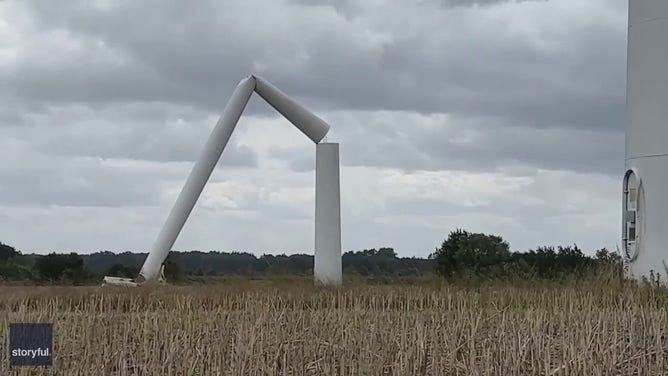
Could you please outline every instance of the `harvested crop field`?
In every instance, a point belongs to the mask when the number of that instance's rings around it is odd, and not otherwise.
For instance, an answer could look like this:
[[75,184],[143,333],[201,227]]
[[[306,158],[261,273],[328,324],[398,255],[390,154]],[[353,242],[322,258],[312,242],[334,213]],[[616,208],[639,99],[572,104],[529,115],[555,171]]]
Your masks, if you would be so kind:
[[[372,283],[361,280],[349,281],[339,290],[315,288],[309,280],[258,280],[232,279],[208,285],[186,285],[145,288],[72,287],[2,287],[0,294],[1,333],[6,339],[9,322],[50,322],[54,324],[54,366],[56,374],[71,375],[516,375],[668,375],[668,292],[659,288],[631,286],[608,280],[573,281],[565,283],[495,283],[450,285],[438,280],[420,280],[389,283]],[[7,341],[2,341],[0,374],[52,374],[48,371],[29,369],[9,369]]]

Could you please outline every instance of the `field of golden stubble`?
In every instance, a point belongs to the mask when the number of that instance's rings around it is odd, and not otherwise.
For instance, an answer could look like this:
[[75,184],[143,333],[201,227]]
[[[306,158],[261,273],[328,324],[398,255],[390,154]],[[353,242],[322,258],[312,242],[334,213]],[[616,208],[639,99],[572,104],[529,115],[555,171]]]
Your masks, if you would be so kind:
[[[535,282],[449,285],[439,280],[416,280],[409,283],[373,284],[361,280],[349,281],[338,290],[314,288],[310,280],[267,280],[230,279],[210,285],[164,286],[149,288],[69,287],[4,287],[0,289],[0,330],[6,339],[9,322],[54,322],[54,372],[61,375],[509,375],[668,375],[668,291],[658,288],[630,286],[613,280],[574,281],[560,284]],[[9,369],[7,339],[0,349],[0,374],[51,374],[44,370]]]

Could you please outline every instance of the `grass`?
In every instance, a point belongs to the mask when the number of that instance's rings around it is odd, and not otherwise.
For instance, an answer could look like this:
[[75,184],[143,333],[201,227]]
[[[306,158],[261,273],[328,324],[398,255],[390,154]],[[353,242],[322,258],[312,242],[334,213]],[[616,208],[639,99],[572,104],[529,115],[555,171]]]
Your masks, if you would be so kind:
[[[257,280],[235,278],[216,281],[216,285],[166,286],[134,289],[91,287],[5,287],[0,290],[0,335],[6,338],[9,322],[54,322],[55,373],[66,375],[498,375],[668,375],[668,293],[661,288],[641,287],[600,278],[560,283],[534,282],[500,282],[447,284],[439,280],[419,280],[383,284],[353,279],[337,290],[314,288],[310,280],[296,279]],[[51,374],[43,370],[9,369],[6,339],[0,349],[0,374]]]

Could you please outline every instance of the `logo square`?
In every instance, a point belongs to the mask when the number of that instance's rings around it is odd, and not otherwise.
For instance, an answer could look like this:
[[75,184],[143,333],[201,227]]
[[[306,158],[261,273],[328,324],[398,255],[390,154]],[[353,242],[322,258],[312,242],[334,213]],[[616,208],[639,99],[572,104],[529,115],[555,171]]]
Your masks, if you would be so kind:
[[53,325],[50,323],[10,323],[9,334],[9,344],[10,366],[38,366],[51,367],[53,363]]

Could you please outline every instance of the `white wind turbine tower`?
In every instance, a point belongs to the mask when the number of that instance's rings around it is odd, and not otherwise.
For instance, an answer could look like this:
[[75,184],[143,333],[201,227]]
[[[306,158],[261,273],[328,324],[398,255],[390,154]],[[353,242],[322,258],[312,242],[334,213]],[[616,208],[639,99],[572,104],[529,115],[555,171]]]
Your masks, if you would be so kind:
[[628,13],[627,98],[626,152],[622,202],[623,210],[622,246],[627,265],[627,276],[636,279],[653,276],[658,277],[665,283],[668,279],[668,201],[664,195],[668,185],[668,90],[668,76],[665,71],[668,66],[668,0],[629,0]]
[[245,78],[238,84],[197,160],[146,259],[136,280],[112,277],[104,277],[105,284],[133,286],[162,280],[162,266],[216,165],[238,122],[253,92],[258,94],[316,144],[316,187],[314,270],[314,279],[317,284],[334,286],[342,284],[341,245],[340,191],[339,160],[339,143],[320,143],[329,130],[329,125],[262,78],[252,75]]

